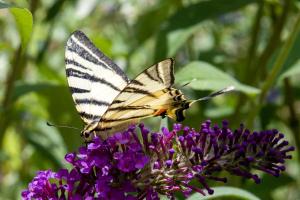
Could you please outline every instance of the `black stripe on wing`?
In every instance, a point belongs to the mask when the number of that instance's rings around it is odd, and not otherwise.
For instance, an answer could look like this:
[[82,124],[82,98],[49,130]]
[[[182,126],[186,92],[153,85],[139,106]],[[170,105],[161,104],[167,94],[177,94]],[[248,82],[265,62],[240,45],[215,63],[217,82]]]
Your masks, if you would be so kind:
[[174,59],[171,58],[170,61],[171,61],[170,74],[170,79],[171,77],[170,82],[170,86],[172,86],[173,85],[175,80],[174,71]]
[[144,83],[141,82],[137,80],[132,80],[131,79],[130,84],[133,84],[139,86],[144,86]]
[[108,127],[102,128],[98,127],[93,130],[98,131],[108,131],[112,129],[112,127]]
[[92,120],[97,120],[101,118],[97,115],[89,114],[85,112],[81,112],[78,114],[81,114],[79,115],[85,119]]
[[[117,111],[132,110],[147,109],[152,109],[148,107],[150,106],[145,105],[143,106],[129,106],[113,107],[109,108],[108,112],[109,111]],[[152,110],[154,110],[153,108]]]
[[[111,60],[102,53],[99,49],[95,47],[88,37],[86,37],[84,33],[80,31],[75,31],[72,35],[76,38],[85,46],[91,51],[102,61],[106,64],[125,80],[127,83],[129,80],[120,68]],[[74,47],[79,49],[76,49],[76,54],[78,51],[78,54],[82,57],[80,53],[81,52],[83,52],[86,57],[87,55],[89,59],[91,55],[91,54],[73,42],[74,46],[73,45],[72,51]],[[108,67],[106,66],[105,66],[97,60],[96,63],[106,68]]]
[[69,88],[72,94],[75,93],[88,93],[91,91],[89,90],[79,88],[73,87],[70,86]]
[[155,71],[160,82],[163,83],[164,83],[164,80],[163,80],[159,71],[159,67],[158,69],[159,65],[157,63],[155,66]]
[[110,103],[103,101],[96,100],[90,99],[76,99],[76,103],[80,105],[81,104],[89,104],[101,106],[109,106],[110,104]]
[[69,39],[70,43],[67,48],[67,50],[78,55],[80,57],[96,65],[98,65],[104,68],[111,70],[112,69],[105,65],[101,62],[95,57],[86,50],[77,44],[76,45],[75,41],[71,38]]
[[85,70],[91,71],[92,70],[85,67],[79,63],[74,60],[68,59],[66,57],[65,62],[65,64],[68,65],[73,65],[77,67],[81,68]]
[[126,102],[125,100],[114,100],[112,104],[118,104]]
[[149,79],[157,82],[159,81],[151,75],[148,71],[147,69],[144,73]]
[[72,68],[70,68],[66,69],[66,71],[67,77],[71,77],[70,76],[84,79],[88,80],[92,82],[98,82],[104,84],[117,91],[121,91],[122,90],[118,88],[111,83],[106,81],[105,79],[99,78],[95,76],[91,75],[87,73],[82,72]]
[[145,90],[138,88],[131,87],[127,87],[121,92],[134,93],[147,95],[152,97],[157,98],[156,96],[146,90]]

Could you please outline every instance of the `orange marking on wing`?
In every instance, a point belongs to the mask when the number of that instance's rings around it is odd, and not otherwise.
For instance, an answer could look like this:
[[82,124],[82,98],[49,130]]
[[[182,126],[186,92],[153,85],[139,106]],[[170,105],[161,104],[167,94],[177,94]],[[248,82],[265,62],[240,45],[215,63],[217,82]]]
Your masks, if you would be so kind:
[[154,114],[156,116],[161,116],[164,112],[165,114],[167,110],[165,109],[161,109],[157,110]]

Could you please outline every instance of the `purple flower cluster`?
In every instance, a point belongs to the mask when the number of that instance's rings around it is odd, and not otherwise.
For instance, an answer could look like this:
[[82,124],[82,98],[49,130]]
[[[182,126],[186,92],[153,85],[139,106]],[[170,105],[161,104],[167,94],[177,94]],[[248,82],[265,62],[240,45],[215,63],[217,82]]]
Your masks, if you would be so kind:
[[[292,157],[286,153],[294,150],[293,146],[288,146],[288,142],[283,140],[284,135],[275,130],[270,130],[258,132],[251,132],[242,125],[234,131],[228,127],[228,122],[224,121],[221,128],[217,125],[212,126],[209,120],[202,124],[199,131],[177,124],[173,125],[173,131],[163,128],[161,133],[151,133],[143,124],[139,124],[139,129],[132,125],[125,131],[114,135],[104,140],[97,137],[85,147],[81,147],[77,153],[66,154],[65,160],[74,166],[70,171],[63,169],[56,173],[49,171],[40,171],[22,194],[22,199],[127,199],[145,199],[150,200],[159,199],[159,194],[174,198],[175,192],[182,192],[186,197],[194,191],[205,195],[214,193],[207,183],[208,179],[224,183],[228,180],[224,177],[218,177],[215,172],[226,171],[233,175],[241,176],[249,179],[253,179],[256,183],[260,183],[260,178],[249,170],[256,169],[278,177],[281,172],[285,170],[284,161]],[[200,183],[195,186],[195,182]]]

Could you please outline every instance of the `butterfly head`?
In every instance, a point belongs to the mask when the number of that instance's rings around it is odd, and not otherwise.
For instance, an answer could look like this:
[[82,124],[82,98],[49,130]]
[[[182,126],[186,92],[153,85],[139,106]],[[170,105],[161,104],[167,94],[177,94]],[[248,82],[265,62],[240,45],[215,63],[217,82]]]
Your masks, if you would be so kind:
[[173,88],[168,88],[164,90],[165,94],[168,94],[169,96],[168,98],[171,100],[170,103],[163,107],[157,111],[156,116],[160,115],[160,116],[164,117],[167,116],[172,119],[173,119],[178,122],[180,122],[184,120],[185,118],[185,110],[187,110],[190,106],[192,102],[192,101],[186,99],[184,95],[180,90]]
[[95,129],[97,128],[98,122],[99,121],[94,121],[92,122],[85,126],[85,127],[81,132],[81,137],[87,142],[92,140],[95,135]]

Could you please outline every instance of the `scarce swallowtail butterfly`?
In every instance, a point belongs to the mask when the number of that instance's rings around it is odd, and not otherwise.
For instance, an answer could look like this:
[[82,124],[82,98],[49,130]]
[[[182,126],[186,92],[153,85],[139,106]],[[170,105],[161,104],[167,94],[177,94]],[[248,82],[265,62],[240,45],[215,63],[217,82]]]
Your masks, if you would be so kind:
[[201,99],[193,100],[187,100],[184,96],[181,91],[172,87],[174,83],[174,60],[170,58],[162,61],[150,67],[145,70],[132,80],[129,80],[123,71],[111,60],[98,49],[94,45],[82,31],[75,31],[70,37],[67,42],[65,54],[66,72],[68,82],[76,108],[86,125],[81,134],[87,142],[94,134],[99,135],[103,138],[116,131],[121,130],[130,124],[135,123],[144,118],[156,116],[169,117],[179,122],[184,120],[184,111],[190,107],[195,101],[205,100],[223,93],[233,90],[232,86],[226,88]]

